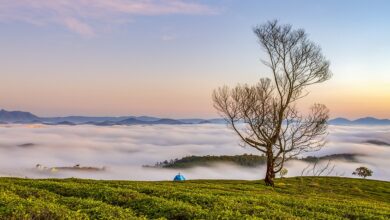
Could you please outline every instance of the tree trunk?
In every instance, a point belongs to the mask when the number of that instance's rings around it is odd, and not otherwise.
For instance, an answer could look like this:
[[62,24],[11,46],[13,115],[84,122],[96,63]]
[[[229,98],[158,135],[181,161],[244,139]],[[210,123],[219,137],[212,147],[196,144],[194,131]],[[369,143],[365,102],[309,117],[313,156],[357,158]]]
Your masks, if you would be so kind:
[[266,185],[274,187],[274,182],[275,174],[274,169],[273,156],[272,151],[271,153],[267,153],[267,168],[266,175],[264,180]]

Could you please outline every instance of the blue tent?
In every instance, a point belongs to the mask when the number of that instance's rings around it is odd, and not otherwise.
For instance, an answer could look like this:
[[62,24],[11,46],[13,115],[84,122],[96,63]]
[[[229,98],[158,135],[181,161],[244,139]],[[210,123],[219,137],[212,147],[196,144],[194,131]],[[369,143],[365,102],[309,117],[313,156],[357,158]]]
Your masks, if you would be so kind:
[[185,179],[185,177],[179,173],[179,174],[174,177],[173,181],[184,181]]

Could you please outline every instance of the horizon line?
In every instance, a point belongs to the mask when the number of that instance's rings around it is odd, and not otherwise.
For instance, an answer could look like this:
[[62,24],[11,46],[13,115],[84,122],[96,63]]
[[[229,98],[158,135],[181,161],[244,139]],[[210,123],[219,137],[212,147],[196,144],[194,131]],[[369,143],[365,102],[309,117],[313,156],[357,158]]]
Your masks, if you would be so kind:
[[[169,117],[154,115],[139,115],[135,114],[135,115],[131,114],[125,115],[86,115],[74,114],[58,116],[41,116],[29,111],[21,110],[7,110],[1,107],[0,111],[13,112],[21,112],[33,114],[35,116],[39,118],[56,118],[77,117],[102,117],[100,118],[107,117],[117,117],[115,118],[124,117],[149,117],[163,119],[204,119],[208,120],[213,119],[223,119],[223,117],[217,117],[219,116],[213,117],[200,117],[196,116],[186,117]],[[353,121],[366,118],[372,118],[380,120],[390,120],[390,118],[385,118],[377,117],[370,115],[365,115],[367,116],[356,117],[354,118],[342,116],[338,116],[330,118],[329,120],[342,119],[346,119],[352,121]]]

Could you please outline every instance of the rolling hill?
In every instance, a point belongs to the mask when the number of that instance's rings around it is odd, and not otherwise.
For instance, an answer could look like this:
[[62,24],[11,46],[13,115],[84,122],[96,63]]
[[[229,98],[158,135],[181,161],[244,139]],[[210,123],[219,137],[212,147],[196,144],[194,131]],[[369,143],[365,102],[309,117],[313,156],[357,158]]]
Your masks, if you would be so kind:
[[[178,159],[179,158],[158,162],[153,166],[148,165],[144,165],[144,167],[148,167],[165,168],[183,169],[197,167],[209,167],[214,165],[217,163],[226,163],[233,164],[238,166],[247,167],[257,167],[261,165],[265,165],[267,160],[265,156],[248,154],[241,155],[226,155],[216,156],[212,155],[202,156],[188,156]],[[290,160],[298,160],[308,162],[325,161],[332,160],[340,160],[352,162],[356,162],[358,161],[356,157],[362,155],[356,154],[333,154],[320,157],[309,156],[307,157],[298,159],[297,157]]]
[[73,179],[51,179],[41,180],[6,178],[0,178],[0,219],[7,219],[390,219],[390,182],[369,180],[331,177],[298,177],[294,178],[277,179],[275,188],[266,187],[262,181],[204,180],[198,180],[179,182],[164,181],[160,182],[108,181]]

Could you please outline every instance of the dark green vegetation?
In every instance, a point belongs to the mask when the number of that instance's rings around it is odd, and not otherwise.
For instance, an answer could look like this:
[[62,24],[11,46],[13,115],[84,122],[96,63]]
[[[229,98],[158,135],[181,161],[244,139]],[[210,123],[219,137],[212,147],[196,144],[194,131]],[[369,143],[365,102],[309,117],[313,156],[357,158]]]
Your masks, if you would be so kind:
[[[190,156],[184,157],[180,159],[168,160],[161,162],[156,163],[153,167],[172,168],[189,168],[197,166],[211,166],[217,163],[229,163],[240,166],[249,167],[255,167],[266,164],[266,160],[267,158],[263,155],[259,155],[246,154],[242,155],[226,156],[228,155],[220,156],[213,156],[209,155],[205,156]],[[355,154],[335,154],[321,157],[317,157],[311,156],[304,158],[300,159],[296,158],[293,160],[301,160],[309,162],[315,162],[321,160],[342,160],[354,162],[357,162]],[[149,165],[144,167],[150,167]]]
[[257,155],[247,154],[242,155],[228,156],[227,155],[221,156],[214,156],[210,155],[204,156],[188,156],[178,159],[167,161],[160,162],[156,163],[154,167],[171,168],[189,168],[197,166],[211,166],[216,163],[230,163],[241,166],[250,167],[255,167],[266,163],[266,157]]
[[367,140],[366,143],[377,145],[384,146],[390,146],[390,143],[384,142],[385,141],[375,140]]
[[154,219],[158,218],[165,219],[309,219],[390,219],[390,182],[358,179],[319,177],[298,177],[296,178],[276,179],[275,188],[267,187],[261,181],[202,180],[179,182],[146,182],[124,181],[108,181],[69,179],[61,180],[57,179],[39,180],[7,178],[0,178],[0,219]]
[[373,172],[372,170],[371,170],[366,167],[359,167],[351,174],[356,175],[357,175],[361,177],[365,178],[369,176],[372,176]]

